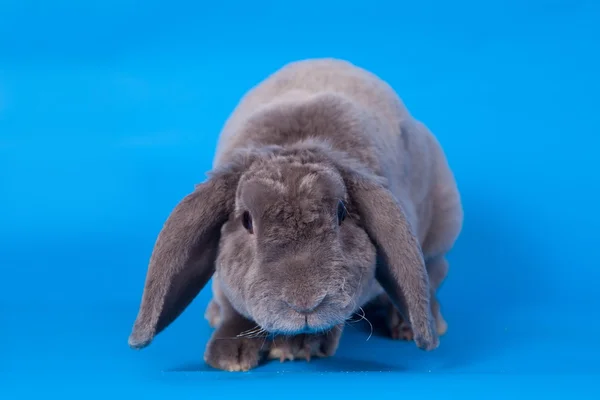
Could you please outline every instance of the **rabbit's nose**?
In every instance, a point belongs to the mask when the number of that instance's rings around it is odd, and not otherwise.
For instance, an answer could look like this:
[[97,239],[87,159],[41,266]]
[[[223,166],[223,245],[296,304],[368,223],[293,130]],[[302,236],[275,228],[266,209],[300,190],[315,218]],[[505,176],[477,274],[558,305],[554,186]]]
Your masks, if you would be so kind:
[[325,293],[324,295],[314,296],[300,296],[292,300],[286,300],[286,304],[292,309],[299,313],[304,314],[308,314],[316,310],[323,302],[326,296]]

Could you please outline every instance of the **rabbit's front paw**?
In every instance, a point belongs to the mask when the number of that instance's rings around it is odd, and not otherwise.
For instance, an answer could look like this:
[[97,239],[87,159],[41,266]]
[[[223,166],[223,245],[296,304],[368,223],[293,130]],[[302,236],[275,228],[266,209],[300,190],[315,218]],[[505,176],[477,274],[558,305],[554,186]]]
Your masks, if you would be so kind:
[[274,339],[269,350],[268,358],[282,361],[291,360],[302,359],[309,361],[314,357],[322,358],[334,355],[338,346],[342,331],[342,327],[339,326],[326,333],[313,335],[303,334],[289,337],[279,336]]
[[214,368],[231,372],[248,371],[258,366],[260,362],[265,338],[225,338],[213,337],[208,344],[205,352],[204,359],[208,364]]
[[403,317],[394,309],[391,309],[388,316],[387,321],[388,328],[390,332],[392,339],[399,340],[403,340],[412,341],[414,337],[412,329],[409,323],[405,321]]
[[[405,340],[410,341],[414,340],[414,336],[413,331],[410,325],[393,306],[390,306],[386,322],[392,339],[399,340]],[[438,336],[441,336],[445,334],[447,330],[447,324],[439,311],[435,316],[435,326]]]

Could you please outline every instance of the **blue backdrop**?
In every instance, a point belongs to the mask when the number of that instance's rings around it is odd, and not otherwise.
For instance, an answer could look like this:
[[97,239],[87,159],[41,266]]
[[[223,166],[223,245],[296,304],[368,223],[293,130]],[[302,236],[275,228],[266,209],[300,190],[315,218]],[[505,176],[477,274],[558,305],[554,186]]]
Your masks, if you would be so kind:
[[[66,398],[121,397],[192,398],[259,396],[266,398],[374,394],[499,398],[568,393],[574,398],[599,398],[600,356],[598,215],[599,81],[600,3],[595,0],[454,0],[386,1],[330,0],[223,2],[104,0],[99,2],[0,0],[0,399],[16,399],[58,394]],[[138,353],[128,348],[127,339],[138,308],[148,260],[158,230],[176,202],[205,177],[221,125],[246,90],[288,61],[321,56],[345,58],[373,71],[393,85],[413,113],[430,127],[444,146],[464,197],[465,228],[450,258],[452,270],[440,294],[450,328],[437,352],[423,353],[410,344],[374,337],[361,328],[347,330],[336,357],[307,363],[272,363],[246,374],[217,372],[204,365],[202,355],[210,330],[202,315],[210,292],[206,289],[187,311],[147,349]]]

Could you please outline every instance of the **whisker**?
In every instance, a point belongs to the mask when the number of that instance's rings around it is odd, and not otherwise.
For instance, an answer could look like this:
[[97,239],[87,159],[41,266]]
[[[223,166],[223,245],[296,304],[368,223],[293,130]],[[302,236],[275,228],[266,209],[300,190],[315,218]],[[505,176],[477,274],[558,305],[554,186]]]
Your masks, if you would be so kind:
[[239,334],[242,334],[254,331],[255,330],[260,328],[259,325],[256,325],[256,326],[252,328],[245,331],[243,331]]
[[245,337],[248,335],[250,335],[259,332],[263,330],[259,325],[256,325],[255,327],[248,330],[244,331],[237,335],[237,337]]
[[355,313],[360,319],[356,321],[349,321],[351,320],[347,321],[351,323],[356,323],[364,320],[365,321],[369,324],[370,328],[370,333],[367,339],[366,338],[367,341],[372,337],[374,330],[372,323],[367,319],[366,314],[363,308],[359,306],[359,310],[362,312],[362,316],[357,313]]
[[266,336],[264,335],[268,336],[267,332],[265,330],[261,329],[260,330],[243,335],[242,336],[238,335],[238,337],[245,338],[256,338]]
[[258,332],[252,336],[253,338],[264,337],[268,337],[268,333],[264,330],[260,330],[262,331]]
[[366,313],[362,307],[359,307],[363,314],[362,315],[362,319],[363,319],[369,324],[370,328],[370,333],[367,339],[367,341],[372,337],[374,330],[372,323],[367,319],[366,314]]
[[264,349],[266,342],[267,344],[267,339],[269,338],[269,334],[268,333],[264,335],[262,344],[261,345],[261,350]]

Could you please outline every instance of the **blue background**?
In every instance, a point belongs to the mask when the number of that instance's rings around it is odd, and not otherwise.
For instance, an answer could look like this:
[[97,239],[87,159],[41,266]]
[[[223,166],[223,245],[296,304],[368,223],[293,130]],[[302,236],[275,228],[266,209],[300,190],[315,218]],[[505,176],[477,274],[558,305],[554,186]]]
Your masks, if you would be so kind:
[[[411,395],[466,398],[544,396],[568,393],[574,398],[599,398],[600,356],[598,215],[598,177],[600,65],[600,2],[592,0],[414,1],[234,1],[222,2],[105,0],[96,2],[0,0],[0,399],[16,399],[58,394],[65,398],[124,397],[135,398],[286,397],[295,396]],[[209,289],[151,346],[140,353],[127,348],[127,339],[138,308],[149,255],[159,229],[172,207],[206,175],[221,125],[245,91],[285,63],[305,57],[343,57],[375,72],[394,86],[413,114],[427,124],[443,144],[462,191],[465,210],[464,231],[450,257],[451,272],[440,294],[450,329],[437,352],[425,353],[410,345],[375,336],[367,340],[369,330],[348,328],[335,358],[304,363],[272,363],[243,375],[210,370],[201,359],[210,330],[203,317]]]

